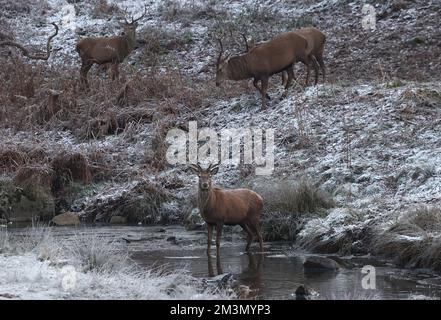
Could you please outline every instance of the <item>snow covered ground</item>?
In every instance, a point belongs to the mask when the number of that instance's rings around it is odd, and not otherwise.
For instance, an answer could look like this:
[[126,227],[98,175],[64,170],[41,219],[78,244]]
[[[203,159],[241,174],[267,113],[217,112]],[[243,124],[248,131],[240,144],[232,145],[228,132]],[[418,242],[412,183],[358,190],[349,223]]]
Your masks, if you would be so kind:
[[233,296],[233,292],[226,289],[220,289],[215,286],[204,286],[201,280],[192,277],[184,270],[178,270],[174,272],[164,272],[159,265],[156,270],[147,271],[141,270],[132,262],[128,258],[123,246],[113,243],[107,243],[105,239],[95,235],[86,235],[74,232],[68,241],[53,237],[49,229],[42,229],[37,227],[28,231],[24,236],[15,237],[7,234],[5,229],[0,230],[0,299],[133,299],[198,299],[228,299]]
[[[274,174],[268,177],[242,176],[238,167],[223,167],[214,181],[226,187],[264,184],[269,186],[282,180],[296,180],[307,177],[331,193],[336,203],[336,208],[330,209],[326,217],[314,217],[306,223],[299,235],[299,242],[307,244],[319,236],[323,241],[375,225],[383,230],[418,205],[441,206],[441,87],[438,69],[440,65],[437,42],[440,34],[432,27],[440,5],[418,1],[399,10],[394,0],[375,6],[379,17],[377,31],[369,34],[362,31],[360,25],[362,3],[332,0],[288,3],[284,1],[259,1],[260,5],[292,19],[307,16],[328,35],[325,55],[329,73],[327,82],[314,87],[295,86],[284,101],[277,100],[282,92],[278,76],[271,84],[269,93],[272,98],[267,110],[260,111],[260,98],[250,83],[227,83],[220,89],[207,86],[213,96],[196,113],[203,123],[216,130],[257,126],[263,129],[274,128],[276,141]],[[179,178],[184,186],[173,190],[173,195],[184,201],[194,190],[196,179],[179,167],[169,167],[158,173],[145,173],[144,162],[156,124],[148,123],[138,125],[129,142],[126,135],[113,135],[86,141],[78,139],[73,132],[38,130],[32,133],[10,129],[1,129],[2,147],[26,145],[40,146],[50,154],[66,151],[80,151],[86,154],[97,150],[108,155],[121,171],[129,171],[131,180]],[[71,66],[78,69],[79,60],[74,49],[76,40],[82,36],[119,34],[118,17],[94,17],[90,6],[82,5],[74,17],[67,1],[48,0],[41,11],[33,7],[33,14],[27,14],[8,20],[17,40],[42,48],[52,27],[48,23],[53,21],[61,24],[60,35],[54,39],[54,48],[60,48],[48,62],[53,66]],[[178,32],[190,31],[194,41],[191,45],[172,53],[173,68],[179,69],[193,81],[192,85],[196,90],[213,80],[214,72],[199,74],[200,69],[213,62],[218,47],[209,42],[208,32],[214,22],[208,18],[183,22],[182,15],[167,20],[161,13],[161,5],[203,8],[204,3],[197,1],[151,1],[148,17],[140,22],[139,31],[154,27]],[[117,197],[133,187],[134,181],[111,181],[95,187],[91,196],[79,199],[86,207],[96,200],[103,201]],[[226,10],[230,16],[238,17],[247,5],[252,7],[252,1],[245,2],[225,0],[212,5],[219,10]],[[144,1],[109,1],[136,14],[142,10]],[[131,55],[123,68],[133,64],[148,74],[148,68],[142,65],[140,49]],[[303,68],[297,68],[298,78],[303,81]],[[422,38],[421,46],[414,43],[415,38]],[[223,93],[238,92],[234,98]],[[177,124],[189,120],[177,117]]]

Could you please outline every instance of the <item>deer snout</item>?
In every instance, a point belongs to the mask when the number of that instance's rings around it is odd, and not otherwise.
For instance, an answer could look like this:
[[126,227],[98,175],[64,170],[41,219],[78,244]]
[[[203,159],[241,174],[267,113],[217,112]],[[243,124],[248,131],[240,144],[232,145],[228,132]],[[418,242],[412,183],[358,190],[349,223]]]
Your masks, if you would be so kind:
[[208,182],[203,182],[202,184],[201,182],[201,187],[204,189],[208,189],[209,185]]

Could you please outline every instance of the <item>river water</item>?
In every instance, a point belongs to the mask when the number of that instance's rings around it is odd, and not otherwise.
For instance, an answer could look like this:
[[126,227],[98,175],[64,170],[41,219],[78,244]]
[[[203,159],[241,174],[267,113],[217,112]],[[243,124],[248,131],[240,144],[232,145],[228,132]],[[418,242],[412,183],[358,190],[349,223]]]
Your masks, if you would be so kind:
[[[339,271],[323,272],[309,272],[303,268],[303,261],[309,254],[294,247],[289,242],[266,242],[264,254],[258,253],[258,244],[254,243],[250,254],[243,253],[245,242],[240,233],[231,229],[225,230],[222,239],[220,260],[215,258],[215,245],[212,246],[212,259],[206,256],[206,230],[188,231],[179,226],[154,227],[136,226],[104,226],[106,227],[53,228],[53,232],[56,237],[68,238],[77,233],[96,233],[106,241],[118,241],[129,250],[131,258],[142,267],[148,269],[161,267],[170,272],[186,270],[191,275],[209,280],[213,276],[230,273],[239,284],[249,287],[250,291],[248,298],[277,299],[295,299],[295,290],[300,285],[307,285],[318,293],[316,299],[441,299],[441,277],[427,270],[410,270],[396,268],[387,262],[365,256],[361,257],[337,257],[344,266]],[[366,265],[375,266],[375,289],[363,289],[362,282],[364,275],[361,268]]]

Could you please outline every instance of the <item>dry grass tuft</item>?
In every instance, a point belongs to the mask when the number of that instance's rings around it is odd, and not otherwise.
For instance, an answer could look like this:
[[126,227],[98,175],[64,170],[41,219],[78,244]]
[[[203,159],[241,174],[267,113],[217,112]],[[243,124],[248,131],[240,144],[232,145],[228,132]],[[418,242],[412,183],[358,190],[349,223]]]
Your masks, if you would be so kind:
[[124,192],[118,196],[108,199],[104,202],[97,203],[87,209],[88,213],[87,216],[91,218],[95,222],[109,222],[112,216],[120,216],[127,217],[128,223],[168,223],[171,218],[168,211],[163,210],[161,205],[172,197],[170,193],[160,184],[149,181],[142,181],[133,188]]
[[120,9],[117,4],[113,3],[109,4],[107,0],[94,0],[93,2],[92,17],[95,18],[107,18],[107,17],[115,14],[120,12]]
[[257,191],[262,195],[265,200],[266,211],[272,213],[276,212],[284,214],[289,214],[298,216],[302,214],[315,213],[321,213],[325,209],[333,208],[334,204],[332,198],[328,193],[306,180],[301,180],[300,182],[296,183],[284,181],[277,183],[270,183]]
[[25,167],[21,167],[17,172],[13,180],[14,184],[21,187],[24,187],[28,185],[36,185],[41,187],[45,190],[49,192],[52,190],[53,181],[55,174],[54,170],[46,166],[27,166]]
[[167,149],[169,145],[166,141],[166,136],[168,132],[171,128],[175,127],[175,122],[170,119],[165,119],[165,120],[158,122],[154,130],[153,137],[151,143],[151,148],[146,152],[145,157],[145,163],[151,168],[157,171],[163,170],[167,167],[168,163],[166,159],[166,155]]
[[403,267],[428,268],[441,271],[441,209],[427,206],[420,206],[401,217],[397,222],[387,229],[378,233],[374,238],[373,243],[373,251],[378,254],[393,259],[396,264]]
[[0,171],[6,172],[7,171],[11,171],[17,168],[21,165],[25,163],[26,159],[26,154],[21,152],[17,150],[12,150],[8,149],[10,150],[0,150]]
[[62,153],[55,157],[51,164],[56,176],[53,187],[53,191],[62,190],[64,186],[68,183],[72,182],[89,183],[91,182],[91,173],[88,161],[85,155],[81,153],[70,153],[66,154]]

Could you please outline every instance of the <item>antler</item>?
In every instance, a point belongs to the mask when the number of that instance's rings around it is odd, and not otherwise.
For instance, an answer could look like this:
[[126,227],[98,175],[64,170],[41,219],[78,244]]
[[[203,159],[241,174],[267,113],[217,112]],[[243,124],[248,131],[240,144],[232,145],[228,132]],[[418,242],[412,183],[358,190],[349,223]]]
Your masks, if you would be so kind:
[[222,42],[220,38],[217,39],[220,45],[220,52],[217,60],[217,64],[219,64],[222,57],[224,51]]
[[137,19],[133,19],[133,15],[131,18],[132,22],[131,22],[132,24],[140,20],[146,16],[147,12],[147,5],[144,5],[144,11],[142,15],[138,18]]
[[244,40],[246,48],[246,52],[250,51],[249,50],[249,47],[247,38],[245,34],[243,33],[241,33],[241,35]]
[[145,17],[147,13],[147,5],[144,5],[144,11],[140,17],[135,19],[134,18],[130,13],[130,16],[131,22],[128,21],[127,18],[129,15],[127,8],[128,7],[123,7],[122,10],[123,13],[122,18],[124,18],[125,25],[126,24],[133,24],[138,21]]
[[39,60],[48,60],[50,56],[51,50],[51,45],[50,45],[52,40],[58,33],[59,30],[58,25],[52,22],[51,24],[55,27],[55,32],[49,37],[47,41],[46,51],[45,55],[37,54],[32,55],[26,48],[21,45],[17,43],[12,41],[8,41],[0,42],[0,46],[12,46],[18,48],[22,53],[22,54],[30,59]]
[[220,166],[220,163],[214,164],[210,163],[209,168],[208,166],[207,171],[210,171]]
[[190,164],[189,166],[197,171],[201,171],[203,170],[199,163],[195,164]]

